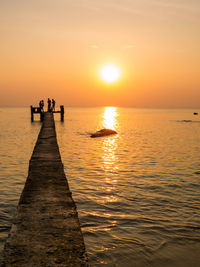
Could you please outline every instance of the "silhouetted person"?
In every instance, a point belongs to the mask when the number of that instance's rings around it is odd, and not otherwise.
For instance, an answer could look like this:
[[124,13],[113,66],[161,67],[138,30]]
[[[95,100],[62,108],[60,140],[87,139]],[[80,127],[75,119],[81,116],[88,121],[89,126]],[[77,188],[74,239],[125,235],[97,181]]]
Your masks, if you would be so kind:
[[52,99],[52,111],[55,111],[55,103],[56,103],[54,99]]
[[51,112],[51,101],[49,97],[47,102],[48,104],[48,112]]
[[41,100],[41,109],[43,112],[44,106],[44,100]]
[[41,111],[43,111],[44,103],[44,101],[42,100],[40,100],[39,105]]
[[40,100],[39,105],[40,109],[42,109],[42,100]]

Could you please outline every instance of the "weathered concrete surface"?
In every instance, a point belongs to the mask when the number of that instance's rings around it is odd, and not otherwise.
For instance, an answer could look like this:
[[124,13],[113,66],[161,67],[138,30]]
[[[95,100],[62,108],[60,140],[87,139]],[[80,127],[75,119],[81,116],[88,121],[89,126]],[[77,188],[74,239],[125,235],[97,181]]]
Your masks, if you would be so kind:
[[13,221],[12,227],[4,248],[3,255],[3,262],[0,266],[25,266],[29,267],[34,266],[88,266],[84,243],[75,204],[72,198],[65,175],[57,143],[54,121],[52,113],[45,113],[44,121],[30,161],[29,172],[25,186],[20,199],[16,215]]

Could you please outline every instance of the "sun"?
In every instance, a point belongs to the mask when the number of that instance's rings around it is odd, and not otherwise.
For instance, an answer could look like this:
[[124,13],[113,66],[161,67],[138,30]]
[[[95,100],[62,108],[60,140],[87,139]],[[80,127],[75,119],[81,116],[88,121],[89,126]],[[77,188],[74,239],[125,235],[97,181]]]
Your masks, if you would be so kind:
[[104,82],[109,83],[113,83],[119,80],[121,76],[121,71],[119,67],[117,65],[113,64],[109,64],[105,65],[100,69],[99,74],[100,77]]

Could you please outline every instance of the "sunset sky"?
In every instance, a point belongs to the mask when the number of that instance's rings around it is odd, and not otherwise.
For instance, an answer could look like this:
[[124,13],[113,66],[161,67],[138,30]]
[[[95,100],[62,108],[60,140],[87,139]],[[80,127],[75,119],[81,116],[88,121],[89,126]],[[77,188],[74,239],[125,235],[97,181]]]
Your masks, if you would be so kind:
[[[23,106],[36,105],[40,99],[55,98],[57,103],[67,106],[114,106],[137,107],[200,107],[200,0],[195,0],[0,0],[0,106]],[[121,78],[113,83],[107,83],[100,78],[99,70],[108,63],[113,63],[121,69]]]

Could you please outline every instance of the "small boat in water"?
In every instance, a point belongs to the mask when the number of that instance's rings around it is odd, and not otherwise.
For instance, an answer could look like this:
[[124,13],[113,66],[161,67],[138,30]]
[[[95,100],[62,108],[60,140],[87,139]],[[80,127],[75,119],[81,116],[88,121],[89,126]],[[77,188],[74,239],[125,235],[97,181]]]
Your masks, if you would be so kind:
[[95,138],[96,137],[100,137],[104,136],[117,134],[118,133],[114,130],[110,129],[102,129],[100,130],[95,133],[91,134],[91,136],[89,137]]

